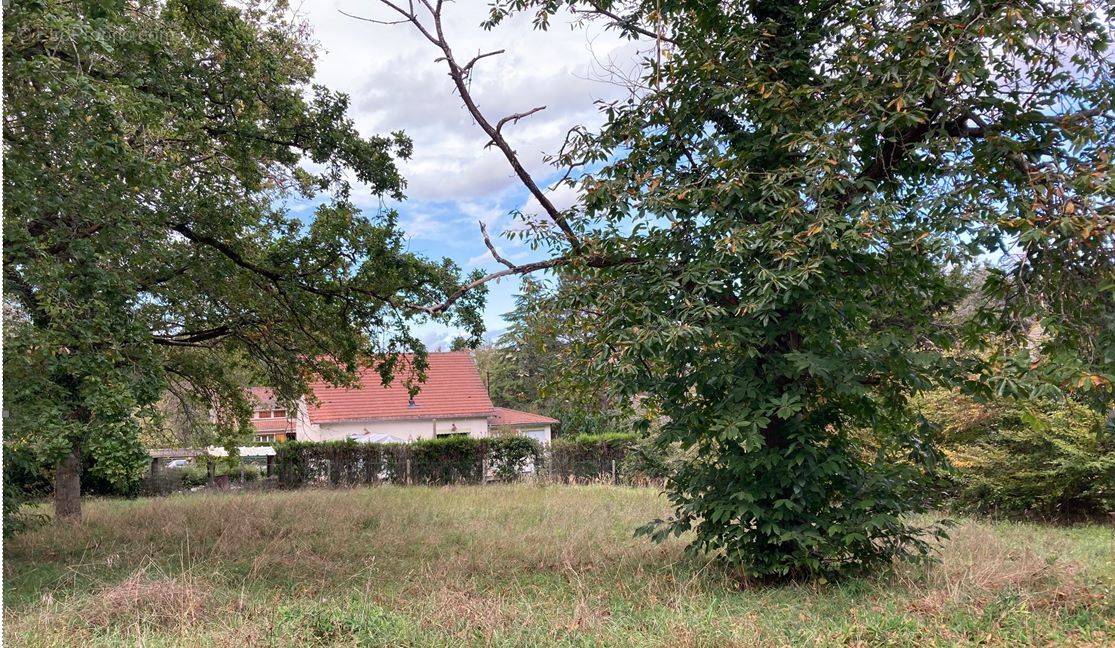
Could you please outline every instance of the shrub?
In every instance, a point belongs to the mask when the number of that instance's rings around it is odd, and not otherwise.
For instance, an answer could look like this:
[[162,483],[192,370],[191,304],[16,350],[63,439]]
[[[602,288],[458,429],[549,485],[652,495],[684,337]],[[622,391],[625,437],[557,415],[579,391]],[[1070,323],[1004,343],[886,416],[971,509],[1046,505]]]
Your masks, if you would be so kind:
[[534,439],[528,437],[508,436],[487,439],[490,467],[496,479],[503,481],[512,481],[520,477],[529,466],[538,467],[542,459],[542,448],[540,443]]
[[464,436],[452,436],[416,441],[405,446],[411,461],[411,478],[413,483],[436,484],[481,483],[482,479],[484,459],[487,449],[486,439],[480,439]]
[[46,516],[29,514],[23,507],[29,498],[49,494],[51,486],[50,481],[40,470],[41,466],[29,449],[5,445],[3,457],[3,534],[5,538],[11,537],[42,521]]
[[680,444],[664,442],[656,433],[639,437],[627,447],[620,469],[627,481],[634,483],[663,482],[671,477],[679,468],[681,462],[696,459],[694,452],[682,449]]
[[1022,401],[1004,398],[987,404],[954,392],[936,392],[923,398],[924,414],[943,428],[945,450],[954,467],[953,490],[955,507],[965,511],[1011,516],[1066,520],[1101,516],[1115,509],[1115,436],[1106,426],[1102,415],[1076,402]]
[[[231,482],[252,482],[262,477],[263,471],[258,467],[252,464],[241,463],[230,467],[227,461],[215,460],[213,476],[228,476]],[[209,481],[208,466],[203,462],[182,469],[168,469],[164,471],[166,479],[173,479],[172,475],[176,473],[180,476],[181,487],[188,488],[207,485]]]
[[396,471],[394,466],[397,453],[392,447],[398,444],[380,444],[358,443],[352,440],[324,442],[287,442],[276,446],[276,463],[280,485],[287,488],[296,488],[308,482],[325,482],[335,485],[351,485],[363,483],[376,483],[386,476],[393,475]]
[[588,481],[611,478],[613,461],[619,470],[627,453],[640,437],[634,433],[613,433],[594,435],[579,435],[555,439],[551,445],[552,473],[563,481]]
[[327,442],[292,442],[278,445],[276,459],[280,485],[286,488],[295,488],[308,483],[327,483],[334,486],[377,483],[383,481],[402,484],[409,478],[414,484],[448,484],[479,483],[483,481],[485,461],[498,480],[511,480],[518,476],[531,461],[540,462],[542,455],[541,446],[532,439],[520,437],[480,438],[455,436],[415,441],[409,444],[358,443],[350,440]]

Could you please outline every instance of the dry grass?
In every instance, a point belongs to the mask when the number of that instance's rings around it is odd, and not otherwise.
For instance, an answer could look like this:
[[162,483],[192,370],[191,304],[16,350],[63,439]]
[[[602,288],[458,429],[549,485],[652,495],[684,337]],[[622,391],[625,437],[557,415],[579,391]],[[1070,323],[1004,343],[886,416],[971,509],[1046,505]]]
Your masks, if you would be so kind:
[[740,591],[712,562],[685,556],[680,540],[657,546],[631,537],[633,527],[664,512],[664,502],[651,490],[598,486],[493,486],[436,489],[388,487],[340,491],[184,496],[128,502],[90,502],[84,523],[62,529],[45,526],[5,545],[5,643],[9,645],[567,645],[668,646],[791,645],[1108,645],[1113,637],[1111,586],[1115,579],[1115,539],[1110,528],[1092,526],[1058,529],[1032,525],[965,522],[941,548],[939,564],[901,567],[877,579]]
[[911,602],[911,610],[937,613],[951,606],[972,605],[983,607],[1005,592],[1013,592],[1028,609],[1038,609],[1050,606],[1073,607],[1090,604],[1104,597],[1102,593],[1092,592],[1085,584],[1082,564],[1078,561],[1059,559],[1055,550],[1007,544],[988,526],[968,523],[954,530],[949,541],[940,548],[940,561],[918,579],[906,583],[912,589],[925,591],[925,595]]

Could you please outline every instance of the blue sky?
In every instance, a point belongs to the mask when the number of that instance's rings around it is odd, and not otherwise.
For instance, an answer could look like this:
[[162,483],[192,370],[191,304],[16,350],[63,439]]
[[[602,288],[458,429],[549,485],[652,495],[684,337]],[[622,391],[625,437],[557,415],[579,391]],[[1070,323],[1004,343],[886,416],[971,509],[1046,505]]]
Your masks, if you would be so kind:
[[[390,16],[375,0],[323,0],[304,4],[300,9],[321,46],[316,82],[351,95],[351,114],[359,130],[366,135],[403,130],[415,141],[414,157],[400,166],[408,183],[406,202],[388,204],[397,210],[412,249],[433,257],[450,257],[466,270],[500,268],[485,248],[477,222],[484,220],[501,254],[518,263],[539,257],[537,253],[499,235],[516,226],[510,212],[538,215],[540,211],[497,150],[484,148],[486,139],[454,93],[443,63],[435,62],[439,52],[409,25],[375,25],[344,16],[339,10],[383,20]],[[560,176],[543,158],[557,152],[569,128],[578,124],[595,127],[601,119],[594,102],[624,97],[628,91],[613,81],[636,66],[639,45],[592,26],[575,30],[559,21],[546,33],[531,31],[527,15],[488,33],[478,26],[487,15],[487,1],[470,0],[446,5],[444,28],[457,57],[466,59],[482,51],[505,49],[507,53],[478,62],[472,77],[472,96],[491,121],[544,104],[547,109],[503,131],[526,167],[541,185]],[[506,279],[491,286],[484,320],[490,332],[505,327],[502,317],[512,306],[519,279]],[[428,324],[416,330],[431,348],[446,344],[454,331]],[[362,187],[355,188],[356,204],[367,209],[380,209],[381,201]],[[576,192],[564,186],[551,192],[551,198],[560,208],[575,204]]]

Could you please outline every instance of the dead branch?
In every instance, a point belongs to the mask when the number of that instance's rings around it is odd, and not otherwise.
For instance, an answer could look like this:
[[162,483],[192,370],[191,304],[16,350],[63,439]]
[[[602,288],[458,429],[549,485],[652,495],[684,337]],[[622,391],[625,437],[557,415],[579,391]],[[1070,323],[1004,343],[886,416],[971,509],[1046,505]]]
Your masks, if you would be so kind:
[[469,74],[473,66],[481,59],[505,53],[505,49],[500,49],[493,51],[480,54],[475,56],[467,63],[462,67],[462,71],[465,75]]
[[[574,253],[581,253],[582,243],[564,214],[553,204],[521,162],[518,156],[497,127],[491,123],[480,109],[472,95],[468,83],[470,69],[477,59],[471,60],[465,67],[459,64],[452,49],[445,37],[442,22],[443,0],[437,0],[433,3],[429,0],[418,0],[430,17],[433,26],[427,26],[417,12],[413,0],[406,9],[391,0],[378,0],[385,6],[393,11],[405,21],[410,23],[430,42],[442,52],[440,59],[446,63],[452,81],[468,112],[490,139],[491,143],[501,151],[517,176],[553,222],[558,226]],[[542,109],[538,108],[518,116],[521,118]],[[517,121],[514,115],[499,122],[504,125],[507,120]]]
[[506,266],[510,269],[515,269],[515,265],[503,257],[499,254],[489,236],[485,223],[480,219],[479,224],[483,239],[485,244],[496,261]]
[[[528,117],[547,108],[544,106],[540,106],[524,112],[517,113],[501,118],[497,123],[495,129],[496,133],[500,133],[503,126],[508,123],[516,123],[521,119]],[[488,148],[495,145],[495,141],[493,140],[484,146]]]
[[571,9],[575,13],[586,13],[605,17],[613,21],[620,29],[651,38],[656,40],[668,42],[674,44],[678,43],[675,39],[648,29],[642,26],[630,18],[625,18],[600,6],[595,2],[590,2],[593,8],[590,10],[585,10]]

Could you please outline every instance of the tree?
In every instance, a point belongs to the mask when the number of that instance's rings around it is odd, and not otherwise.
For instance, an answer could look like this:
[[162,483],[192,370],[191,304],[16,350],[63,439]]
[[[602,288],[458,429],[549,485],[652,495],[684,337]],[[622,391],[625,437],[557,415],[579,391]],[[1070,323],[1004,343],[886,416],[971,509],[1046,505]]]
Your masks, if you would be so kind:
[[[549,226],[534,228],[535,243],[552,251],[551,259],[518,266],[505,261],[502,274],[551,270],[580,282],[562,306],[596,329],[584,356],[596,359],[596,375],[626,396],[647,395],[668,418],[659,437],[694,452],[668,487],[674,516],[644,530],[656,537],[690,531],[696,548],[714,552],[748,576],[770,578],[847,573],[927,551],[926,532],[909,515],[927,509],[937,462],[931,428],[918,421],[908,404],[913,393],[939,384],[1004,391],[1023,388],[1013,373],[1038,369],[1056,389],[1088,389],[1109,402],[1115,356],[1112,332],[1115,222],[1111,200],[1112,101],[1111,28],[1100,9],[1083,3],[814,0],[723,3],[686,0],[497,0],[488,26],[528,9],[541,29],[564,9],[649,42],[643,73],[627,101],[604,105],[607,123],[599,133],[573,129],[556,160],[584,194],[578,209],[557,211],[523,167],[501,131],[537,109],[489,121],[468,89],[475,65],[497,51],[458,61],[441,28],[442,2],[382,3],[439,50],[466,108],[549,216]],[[1002,264],[985,283],[989,298],[965,327],[939,327],[937,312],[961,297],[950,273],[990,254],[1001,254]],[[1021,325],[1037,313],[1047,332],[1036,352]],[[990,361],[965,349],[1000,340]]]
[[[432,318],[455,321],[477,335],[482,291],[459,295],[459,271],[451,261],[430,261],[408,252],[390,210],[363,216],[350,201],[350,177],[384,197],[401,198],[404,185],[393,159],[410,155],[411,143],[400,133],[362,138],[347,116],[348,97],[311,84],[314,51],[306,28],[266,2],[229,7],[216,0],[141,1],[137,2],[18,2],[6,5],[4,25],[4,146],[5,439],[23,439],[54,465],[56,518],[80,516],[81,452],[92,451],[100,476],[124,480],[143,459],[139,430],[160,415],[159,402],[189,403],[195,424],[207,426],[210,437],[230,444],[250,426],[243,379],[272,386],[288,404],[304,393],[313,378],[347,384],[361,365],[373,364],[386,380],[399,371],[421,378],[424,348],[407,331],[408,320]],[[293,199],[316,206],[307,222],[293,216],[285,206]],[[419,351],[413,366],[402,367],[397,351]]]
[[524,278],[513,309],[504,316],[510,325],[493,347],[478,354],[478,363],[487,377],[489,392],[496,405],[537,412],[559,418],[561,435],[592,434],[629,430],[632,424],[632,413],[626,402],[615,395],[606,384],[592,379],[585,373],[586,365],[573,349],[585,344],[576,337],[592,335],[591,328],[576,327],[578,319],[559,307],[560,295],[577,287],[562,282],[548,282]]

